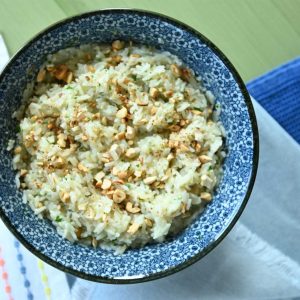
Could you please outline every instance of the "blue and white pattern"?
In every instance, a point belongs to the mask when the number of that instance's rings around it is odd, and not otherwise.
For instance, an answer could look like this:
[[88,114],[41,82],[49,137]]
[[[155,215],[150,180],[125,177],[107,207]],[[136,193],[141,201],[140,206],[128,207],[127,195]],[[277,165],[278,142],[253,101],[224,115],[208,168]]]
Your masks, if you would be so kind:
[[[129,10],[105,10],[86,14],[66,20],[51,27],[33,39],[13,58],[0,77],[0,130],[1,134],[0,147],[0,213],[6,224],[29,249],[52,265],[87,279],[105,282],[135,282],[153,279],[167,275],[181,269],[199,259],[212,249],[229,230],[240,214],[250,194],[256,173],[258,154],[258,137],[254,113],[247,93],[239,77],[231,65],[220,51],[205,38],[186,26],[162,16],[146,12]],[[10,116],[20,105],[23,92],[27,84],[33,81],[41,64],[45,60],[46,55],[67,47],[88,43],[107,43],[116,39],[129,40],[167,50],[178,56],[202,78],[205,86],[213,92],[222,108],[221,119],[227,133],[226,141],[228,152],[224,167],[224,175],[212,201],[201,215],[185,230],[178,236],[160,244],[149,245],[141,249],[128,250],[122,255],[116,256],[111,252],[71,243],[59,236],[49,221],[38,219],[28,206],[22,203],[21,192],[17,190],[14,182],[15,174],[11,166],[12,155],[5,150],[9,140],[15,136],[17,129],[17,122]]]

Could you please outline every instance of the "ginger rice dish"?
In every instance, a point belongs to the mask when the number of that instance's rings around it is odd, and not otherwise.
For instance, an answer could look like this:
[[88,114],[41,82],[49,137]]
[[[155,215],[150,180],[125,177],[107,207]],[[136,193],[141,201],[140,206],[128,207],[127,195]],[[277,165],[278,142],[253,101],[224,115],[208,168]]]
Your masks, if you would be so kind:
[[139,247],[151,242],[163,242],[168,235],[175,234],[187,226],[211,200],[221,174],[222,162],[225,156],[224,145],[224,130],[218,118],[221,108],[215,102],[213,94],[202,86],[201,81],[179,58],[168,52],[117,40],[110,45],[85,45],[78,48],[68,48],[48,56],[38,74],[30,96],[14,115],[20,122],[20,130],[14,147],[12,142],[8,148],[14,148],[13,166],[17,171],[16,183],[23,193],[23,199],[37,215],[50,220],[57,229],[58,233],[68,240],[106,249],[113,249],[118,255],[130,247]]

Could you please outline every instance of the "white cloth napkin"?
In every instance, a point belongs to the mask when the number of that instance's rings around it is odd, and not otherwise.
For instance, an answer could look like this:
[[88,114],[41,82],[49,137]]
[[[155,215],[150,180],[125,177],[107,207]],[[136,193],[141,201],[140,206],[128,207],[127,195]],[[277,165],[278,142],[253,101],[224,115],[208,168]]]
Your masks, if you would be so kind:
[[296,297],[300,300],[300,241],[299,237],[300,227],[300,181],[300,147],[276,122],[260,105],[253,100],[258,121],[260,136],[260,161],[256,184],[248,204],[239,222],[221,244],[202,260],[190,267],[174,275],[151,282],[132,285],[117,286],[93,283],[77,278],[72,289],[72,299],[76,300],[85,299],[133,300],[146,299],[165,300],[182,299],[232,300],[255,299],[288,299]]
[[9,59],[9,55],[2,36],[0,33],[0,71],[1,71],[8,61]]
[[[71,300],[70,291],[66,277],[64,272],[59,271],[56,269],[43,262],[33,255],[18,242],[1,221],[0,222],[0,299],[3,300],[9,299],[20,300],[34,300],[32,299],[41,300]],[[0,71],[9,59],[8,54],[2,37],[0,34]]]

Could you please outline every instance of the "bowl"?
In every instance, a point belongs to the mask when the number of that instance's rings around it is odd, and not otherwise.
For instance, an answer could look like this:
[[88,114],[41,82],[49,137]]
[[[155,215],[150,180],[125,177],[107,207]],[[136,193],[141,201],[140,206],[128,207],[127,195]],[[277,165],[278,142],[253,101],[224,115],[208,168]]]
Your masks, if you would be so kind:
[[[258,132],[255,115],[251,101],[244,84],[234,67],[220,50],[202,34],[182,23],[163,15],[147,11],[126,9],[108,9],[78,15],[59,22],[44,30],[29,41],[10,61],[0,76],[0,129],[1,135],[0,166],[1,170],[0,181],[0,215],[6,225],[20,242],[38,257],[56,268],[88,280],[109,283],[134,283],[156,279],[176,272],[190,265],[203,257],[221,242],[235,224],[242,212],[250,195],[255,179],[258,163]],[[211,90],[222,107],[220,118],[227,132],[226,145],[228,153],[223,166],[224,173],[212,201],[190,226],[176,236],[168,239],[162,243],[148,245],[139,249],[131,249],[118,256],[109,251],[71,243],[59,236],[54,227],[49,221],[38,218],[27,205],[22,202],[21,192],[17,190],[15,183],[15,173],[11,165],[12,154],[6,150],[9,139],[15,138],[18,123],[12,117],[13,112],[20,106],[25,88],[33,82],[41,65],[48,54],[64,48],[89,43],[110,43],[115,39],[130,40],[136,43],[150,45],[169,51],[182,59],[185,64],[201,75],[204,86]]]

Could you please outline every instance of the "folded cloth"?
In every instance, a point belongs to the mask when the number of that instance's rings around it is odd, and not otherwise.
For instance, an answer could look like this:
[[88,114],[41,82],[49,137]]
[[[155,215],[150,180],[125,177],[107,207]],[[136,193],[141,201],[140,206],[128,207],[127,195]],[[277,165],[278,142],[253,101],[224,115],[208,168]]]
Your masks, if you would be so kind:
[[279,123],[299,144],[300,142],[300,57],[299,57],[251,81],[246,85],[250,93]]
[[[41,300],[48,299],[70,300],[70,292],[65,273],[58,270],[41,261],[21,245],[13,236],[0,219],[0,299],[3,300],[9,299],[10,300],[34,300],[32,299]],[[5,65],[8,60],[8,53],[1,35],[0,36],[0,70]]]

